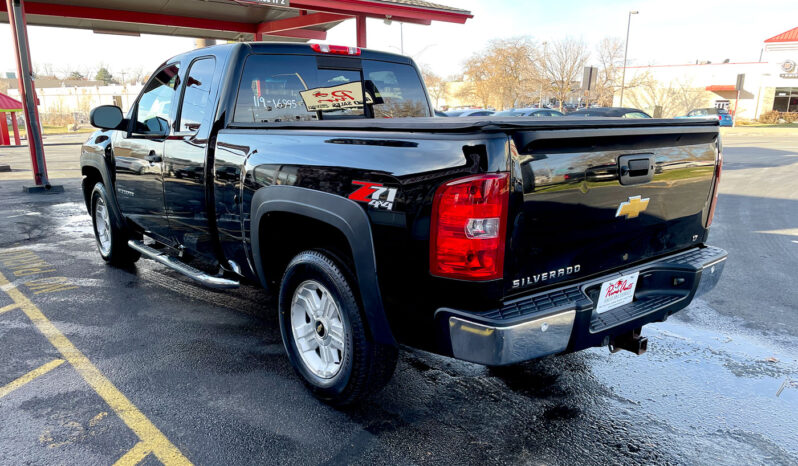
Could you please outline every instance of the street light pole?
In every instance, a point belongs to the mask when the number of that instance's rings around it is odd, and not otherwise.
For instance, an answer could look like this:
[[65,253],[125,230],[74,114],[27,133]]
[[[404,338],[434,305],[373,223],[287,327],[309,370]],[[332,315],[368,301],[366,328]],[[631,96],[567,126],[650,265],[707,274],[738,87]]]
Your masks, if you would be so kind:
[[629,11],[628,18],[626,39],[623,65],[622,76],[621,91],[620,98],[620,102],[619,106],[623,108],[623,101],[625,81],[625,75],[627,60],[628,47],[630,28],[631,19],[631,15],[640,13],[634,9],[633,11]]
[[403,36],[404,38],[403,31],[403,24],[404,23],[400,22],[400,46],[401,54],[404,55],[404,41]]

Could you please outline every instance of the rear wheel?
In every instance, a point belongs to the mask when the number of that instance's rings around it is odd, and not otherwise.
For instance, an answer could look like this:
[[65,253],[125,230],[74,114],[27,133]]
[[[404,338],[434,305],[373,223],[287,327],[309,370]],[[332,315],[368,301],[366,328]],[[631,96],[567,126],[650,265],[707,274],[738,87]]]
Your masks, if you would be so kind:
[[112,207],[103,183],[99,182],[93,188],[91,200],[92,217],[96,243],[101,256],[105,261],[118,265],[129,265],[140,259],[140,254],[127,246],[128,236],[124,230],[116,226],[113,220]]
[[281,332],[285,348],[293,367],[316,397],[332,404],[343,405],[354,403],[379,390],[387,383],[394,371],[398,353],[396,348],[375,343],[368,336],[360,308],[350,283],[351,277],[328,255],[318,251],[306,251],[297,255],[288,265],[281,284],[279,302]]

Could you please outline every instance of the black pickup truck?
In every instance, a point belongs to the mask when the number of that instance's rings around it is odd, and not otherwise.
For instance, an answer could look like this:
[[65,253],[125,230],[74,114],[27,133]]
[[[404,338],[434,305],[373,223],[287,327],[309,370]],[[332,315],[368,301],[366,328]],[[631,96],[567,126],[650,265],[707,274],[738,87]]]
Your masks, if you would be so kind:
[[726,252],[706,244],[721,172],[721,149],[717,121],[601,118],[435,118],[418,69],[408,57],[356,48],[313,44],[238,43],[197,50],[170,59],[155,71],[126,117],[116,106],[98,106],[90,116],[98,129],[83,146],[81,160],[86,205],[92,217],[99,253],[110,263],[128,265],[144,255],[214,288],[232,288],[244,281],[260,284],[279,295],[279,319],[286,352],[298,374],[318,397],[334,404],[348,404],[382,387],[393,375],[400,343],[484,365],[499,366],[601,345],[643,353],[648,342],[640,334],[642,325],[663,320],[687,306],[696,295],[714,286],[722,273]]

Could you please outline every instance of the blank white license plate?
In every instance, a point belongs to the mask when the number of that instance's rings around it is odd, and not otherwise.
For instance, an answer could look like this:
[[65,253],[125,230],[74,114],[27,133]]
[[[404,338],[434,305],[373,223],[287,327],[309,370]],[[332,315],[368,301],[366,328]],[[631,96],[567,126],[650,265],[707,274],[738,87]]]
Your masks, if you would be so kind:
[[636,286],[639,272],[635,272],[603,283],[599,295],[595,311],[599,314],[616,308],[633,301]]

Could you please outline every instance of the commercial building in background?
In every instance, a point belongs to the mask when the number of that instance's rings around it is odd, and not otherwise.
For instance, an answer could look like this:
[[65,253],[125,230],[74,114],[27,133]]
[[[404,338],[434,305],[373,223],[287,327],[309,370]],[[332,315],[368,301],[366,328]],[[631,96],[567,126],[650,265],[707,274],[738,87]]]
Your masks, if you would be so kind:
[[[61,112],[87,112],[96,106],[108,104],[120,106],[126,112],[143,87],[143,83],[131,84],[114,84],[106,85],[100,81],[67,79],[63,80],[55,79],[35,79],[40,113]],[[19,99],[19,93],[17,80],[8,80],[8,94]]]
[[[135,100],[144,84],[119,84],[105,85],[100,81],[67,79],[63,80],[44,78],[34,80],[37,92],[40,119],[44,125],[58,126],[88,124],[88,116],[91,109],[100,105],[116,105],[120,107],[126,112]],[[4,79],[2,83],[8,88],[7,94],[16,99],[21,99],[17,79]]]
[[[725,108],[733,112],[736,105],[738,118],[755,120],[768,111],[798,112],[798,27],[764,40],[760,62],[737,62],[639,66],[627,67],[626,79],[627,87],[624,97],[624,105],[638,107],[658,116],[669,117],[683,115],[692,108],[710,107]],[[744,74],[744,82],[737,102],[736,82],[740,74]],[[619,96],[615,97],[615,104],[619,104]]]

